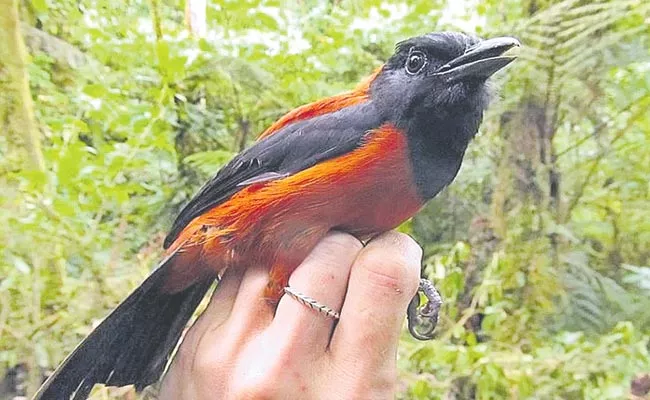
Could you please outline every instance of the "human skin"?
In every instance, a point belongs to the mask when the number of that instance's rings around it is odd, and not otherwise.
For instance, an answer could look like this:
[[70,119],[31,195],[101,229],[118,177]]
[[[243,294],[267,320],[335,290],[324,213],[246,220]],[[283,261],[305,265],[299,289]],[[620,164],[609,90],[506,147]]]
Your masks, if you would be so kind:
[[160,400],[183,399],[394,399],[396,386],[396,356],[399,337],[407,307],[418,287],[422,251],[415,241],[402,233],[388,232],[372,240],[364,247],[354,236],[334,231],[325,237],[291,276],[289,284],[294,290],[301,292],[340,312],[339,323],[309,308],[287,295],[283,296],[275,312],[260,295],[266,286],[268,272],[260,268],[248,268],[245,272],[231,271],[225,275],[206,310],[188,332],[161,386]]

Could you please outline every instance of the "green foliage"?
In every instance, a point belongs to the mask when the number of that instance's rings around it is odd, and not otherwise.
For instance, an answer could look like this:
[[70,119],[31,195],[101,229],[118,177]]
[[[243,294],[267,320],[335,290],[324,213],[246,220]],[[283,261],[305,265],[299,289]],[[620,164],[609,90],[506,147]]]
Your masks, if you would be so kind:
[[[624,399],[628,390],[620,383],[629,381],[630,376],[647,367],[648,354],[647,338],[637,332],[631,323],[620,323],[610,331],[594,340],[588,339],[580,332],[565,332],[543,341],[531,341],[523,345],[510,345],[493,341],[477,344],[470,334],[458,332],[458,337],[466,339],[466,344],[444,343],[438,340],[430,345],[419,346],[405,343],[402,350],[404,362],[420,371],[429,371],[425,374],[405,373],[404,379],[410,383],[410,388],[403,398],[418,399],[435,399],[450,395],[459,398],[495,399],[512,398],[569,399]],[[470,395],[467,389],[473,387]]]
[[396,41],[431,30],[468,29],[484,35],[507,34],[518,36],[525,46],[518,61],[497,78],[500,89],[455,183],[403,229],[417,237],[425,249],[424,274],[434,279],[446,301],[437,340],[420,344],[404,336],[399,357],[402,398],[496,399],[507,398],[570,399],[615,399],[627,397],[631,377],[649,370],[650,210],[649,192],[650,148],[650,53],[650,3],[637,1],[476,1],[466,8],[438,1],[306,1],[286,3],[270,0],[208,2],[208,34],[199,40],[186,33],[181,0],[158,1],[159,27],[153,20],[150,2],[144,0],[83,2],[42,0],[24,2],[23,21],[78,48],[86,61],[74,68],[60,63],[42,47],[33,51],[28,70],[46,162],[45,173],[22,170],[3,136],[0,147],[0,373],[19,364],[29,369],[28,393],[34,390],[43,371],[53,368],[96,323],[147,274],[159,256],[162,237],[179,207],[206,179],[280,115],[297,105],[351,88],[389,56]]

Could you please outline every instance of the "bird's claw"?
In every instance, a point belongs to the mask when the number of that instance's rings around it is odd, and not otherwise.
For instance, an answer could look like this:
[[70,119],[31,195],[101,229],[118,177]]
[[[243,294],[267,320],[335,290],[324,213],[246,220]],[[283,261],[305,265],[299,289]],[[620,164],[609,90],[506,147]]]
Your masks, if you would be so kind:
[[[407,312],[408,327],[409,331],[413,337],[419,340],[431,340],[434,336],[434,331],[437,325],[438,321],[439,312],[443,302],[439,293],[432,283],[426,279],[421,279],[418,291],[409,304]],[[428,301],[427,303],[420,307],[421,300],[420,293],[422,293]]]

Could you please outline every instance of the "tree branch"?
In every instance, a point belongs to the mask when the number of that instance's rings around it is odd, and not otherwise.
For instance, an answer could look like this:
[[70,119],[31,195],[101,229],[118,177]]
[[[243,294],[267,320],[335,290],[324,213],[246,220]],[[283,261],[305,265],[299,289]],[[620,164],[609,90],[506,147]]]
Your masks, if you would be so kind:
[[608,125],[610,123],[617,119],[621,115],[631,109],[642,100],[647,98],[647,96],[641,96],[643,97],[634,100],[621,109],[619,113],[615,116],[607,120],[602,122],[596,126],[592,132],[588,134],[581,138],[572,145],[558,153],[556,157],[559,158],[564,155],[575,149],[583,144],[591,138],[597,135],[603,131]]
[[582,198],[587,187],[597,170],[600,161],[609,153],[608,149],[611,149],[614,143],[624,136],[624,135],[637,119],[647,114],[647,108],[642,106],[628,120],[625,126],[617,132],[615,136],[606,148],[606,150],[602,150],[598,155],[593,158],[593,163],[588,172],[584,180],[580,186],[576,195],[572,200],[567,210],[567,216],[569,216]]
[[150,0],[151,14],[152,19],[157,42],[162,40],[162,30],[159,12],[159,0]]
[[69,43],[44,31],[35,28],[24,23],[21,23],[21,30],[28,48],[33,52],[41,51],[45,53],[53,59],[57,64],[64,65],[73,68],[77,68],[88,63],[88,58],[85,53],[80,50],[76,47]]

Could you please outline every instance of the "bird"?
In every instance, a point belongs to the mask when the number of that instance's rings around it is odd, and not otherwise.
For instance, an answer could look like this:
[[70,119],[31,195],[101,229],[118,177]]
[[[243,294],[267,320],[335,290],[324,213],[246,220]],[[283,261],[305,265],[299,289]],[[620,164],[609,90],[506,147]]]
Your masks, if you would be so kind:
[[228,271],[254,265],[268,269],[268,283],[261,296],[276,303],[283,294],[291,273],[330,230],[344,231],[364,240],[394,228],[414,215],[456,177],[468,145],[477,133],[492,95],[487,79],[517,58],[504,53],[521,44],[513,37],[485,39],[459,32],[435,32],[409,38],[396,44],[394,54],[371,75],[350,91],[301,106],[289,112],[266,129],[252,145],[238,154],[205,183],[179,213],[165,239],[162,260],[148,277],[94,329],[45,381],[33,399],[86,399],[95,384],[102,383],[111,386],[134,385],[138,391],[160,379],[186,325],[211,285]]

